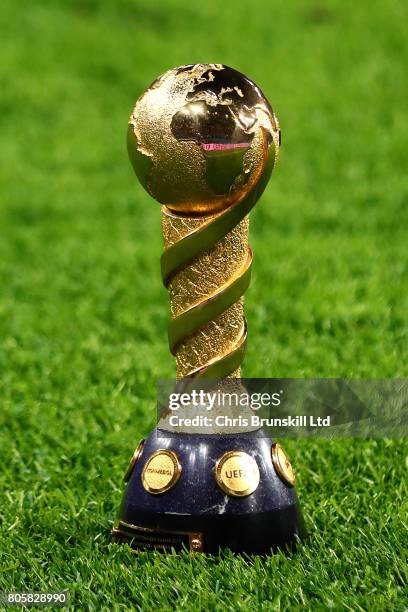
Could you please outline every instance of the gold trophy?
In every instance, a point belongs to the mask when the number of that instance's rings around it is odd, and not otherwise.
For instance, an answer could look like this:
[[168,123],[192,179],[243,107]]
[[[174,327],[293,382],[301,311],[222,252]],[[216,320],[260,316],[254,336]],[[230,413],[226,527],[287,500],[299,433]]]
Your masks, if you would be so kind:
[[[242,74],[221,64],[195,64],[170,70],[156,80],[138,100],[129,120],[128,152],[137,177],[149,194],[161,204],[162,226],[165,247],[161,262],[163,281],[169,293],[171,316],[168,333],[170,349],[176,360],[177,380],[219,380],[221,387],[238,379],[247,341],[247,328],[244,312],[243,296],[250,283],[252,252],[248,244],[249,212],[262,194],[275,164],[280,144],[280,128],[272,108],[259,88]],[[276,547],[291,544],[302,531],[302,519],[294,487],[295,477],[283,449],[262,432],[221,430],[202,433],[182,429],[168,436],[159,423],[149,438],[138,445],[125,476],[127,487],[113,533],[115,541],[127,541],[135,548],[178,549],[184,546],[196,551],[213,552],[226,547],[238,552],[265,553]]]

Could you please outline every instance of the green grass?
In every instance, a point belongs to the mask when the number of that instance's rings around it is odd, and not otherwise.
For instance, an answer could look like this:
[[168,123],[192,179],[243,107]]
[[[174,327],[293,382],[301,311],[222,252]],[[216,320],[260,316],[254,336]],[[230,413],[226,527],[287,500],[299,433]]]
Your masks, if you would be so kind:
[[299,489],[310,537],[295,553],[248,560],[227,553],[219,559],[196,556],[132,555],[127,548],[111,545],[109,531],[122,494],[121,477],[138,440],[154,427],[156,379],[175,373],[166,343],[167,299],[158,271],[161,248],[159,208],[138,186],[127,159],[125,139],[127,117],[138,94],[166,68],[190,62],[221,62],[239,69],[258,82],[274,105],[283,129],[282,157],[267,191],[251,216],[251,242],[255,253],[253,282],[246,299],[250,338],[244,372],[246,376],[290,376],[407,377],[408,217],[406,78],[408,9],[404,0],[385,2],[269,2],[170,0],[140,3],[129,0],[3,0],[0,12],[1,37],[0,252],[0,590],[70,590],[73,608],[84,610],[299,610],[406,610],[407,550],[407,443],[401,440],[286,441],[285,445],[298,472]]

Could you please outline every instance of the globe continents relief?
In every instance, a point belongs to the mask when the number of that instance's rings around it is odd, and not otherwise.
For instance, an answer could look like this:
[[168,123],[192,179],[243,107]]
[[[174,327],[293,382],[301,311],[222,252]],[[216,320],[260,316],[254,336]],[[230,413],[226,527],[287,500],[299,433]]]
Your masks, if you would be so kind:
[[239,72],[221,65],[189,65],[168,72],[154,82],[139,100],[131,117],[129,137],[129,153],[137,174],[145,188],[154,198],[176,210],[183,210],[183,205],[187,202],[187,212],[195,212],[195,202],[207,202],[211,212],[225,208],[243,190],[251,175],[261,163],[263,137],[268,148],[280,132],[271,108],[256,85]]

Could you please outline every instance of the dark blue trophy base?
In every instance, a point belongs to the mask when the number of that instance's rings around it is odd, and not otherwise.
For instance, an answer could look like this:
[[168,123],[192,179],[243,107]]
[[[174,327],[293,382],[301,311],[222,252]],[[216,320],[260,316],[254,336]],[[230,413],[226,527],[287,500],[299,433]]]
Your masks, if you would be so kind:
[[[126,541],[135,549],[179,550],[183,548],[216,554],[220,549],[227,548],[237,553],[266,554],[278,548],[293,546],[304,534],[303,520],[295,489],[287,485],[278,475],[273,464],[271,454],[272,441],[263,431],[225,435],[174,434],[155,429],[147,440],[130,476],[113,533],[114,542]],[[215,464],[224,453],[237,450],[246,452],[256,460],[260,474],[259,485],[253,493],[245,497],[235,497],[225,493],[218,485],[215,476]],[[160,448],[175,451],[181,465],[181,476],[172,489],[159,495],[146,492],[141,477],[144,465],[151,455]]]

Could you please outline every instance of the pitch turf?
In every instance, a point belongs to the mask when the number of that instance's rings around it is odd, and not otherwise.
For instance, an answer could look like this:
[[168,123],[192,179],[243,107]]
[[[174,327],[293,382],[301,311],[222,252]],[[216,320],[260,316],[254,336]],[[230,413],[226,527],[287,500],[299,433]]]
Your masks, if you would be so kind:
[[250,338],[244,372],[246,376],[306,376],[407,377],[407,225],[408,221],[406,77],[408,12],[405,2],[272,2],[162,0],[142,3],[125,0],[3,0],[1,10],[1,122],[0,361],[1,426],[0,437],[0,590],[70,590],[73,608],[85,610],[268,610],[273,609],[406,610],[407,504],[407,442],[392,440],[289,441],[285,444],[298,473],[299,491],[310,535],[297,552],[250,560],[226,554],[219,559],[200,556],[132,555],[126,547],[111,546],[109,531],[121,497],[123,472],[136,444],[154,425],[156,379],[174,374],[166,343],[167,297],[159,276],[160,231],[159,208],[137,185],[125,152],[126,119],[138,94],[164,69],[190,62],[221,62],[239,69],[259,83],[273,103],[282,124],[283,144],[279,165],[267,191],[251,216],[251,242],[255,253],[253,282],[246,299]]

